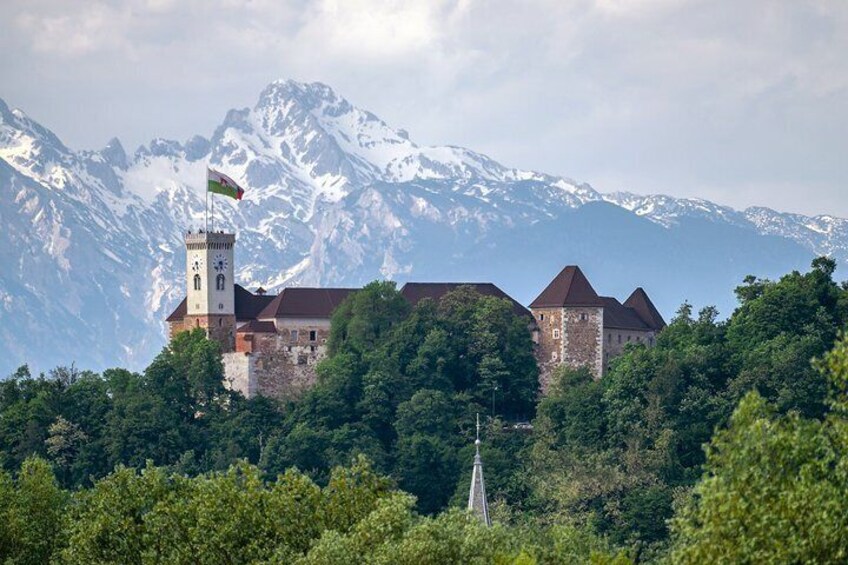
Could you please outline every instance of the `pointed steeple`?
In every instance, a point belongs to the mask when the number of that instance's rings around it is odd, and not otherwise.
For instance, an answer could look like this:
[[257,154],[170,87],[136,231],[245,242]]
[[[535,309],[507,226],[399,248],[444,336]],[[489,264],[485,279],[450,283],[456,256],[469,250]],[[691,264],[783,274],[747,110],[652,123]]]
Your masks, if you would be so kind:
[[477,434],[475,443],[476,451],[474,460],[471,484],[468,503],[468,510],[472,511],[486,527],[491,525],[483,475],[483,467],[480,452],[480,429],[479,414],[478,412],[476,426]]

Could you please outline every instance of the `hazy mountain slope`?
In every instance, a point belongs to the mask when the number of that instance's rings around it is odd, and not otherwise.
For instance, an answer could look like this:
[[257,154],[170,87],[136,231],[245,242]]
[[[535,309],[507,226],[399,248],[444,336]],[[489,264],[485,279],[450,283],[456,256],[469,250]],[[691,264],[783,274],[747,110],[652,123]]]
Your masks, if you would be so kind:
[[667,316],[686,298],[698,305],[715,302],[726,314],[734,304],[730,290],[748,272],[771,277],[793,268],[803,268],[815,254],[830,253],[841,262],[848,258],[848,221],[826,216],[811,218],[759,208],[737,211],[705,201],[620,193],[604,195],[567,179],[507,167],[463,147],[422,147],[366,110],[356,108],[326,85],[277,81],[263,91],[254,107],[230,111],[210,137],[195,136],[183,143],[158,138],[129,156],[116,139],[99,151],[71,151],[48,129],[0,103],[0,376],[26,361],[41,369],[72,362],[99,370],[112,364],[143,368],[164,343],[164,319],[183,294],[182,231],[204,225],[205,165],[225,170],[248,188],[244,202],[215,198],[215,225],[238,231],[237,270],[241,284],[276,289],[285,284],[358,285],[378,277],[402,280],[491,280],[527,303],[565,263],[581,263],[599,292],[625,297],[636,285],[644,286]]

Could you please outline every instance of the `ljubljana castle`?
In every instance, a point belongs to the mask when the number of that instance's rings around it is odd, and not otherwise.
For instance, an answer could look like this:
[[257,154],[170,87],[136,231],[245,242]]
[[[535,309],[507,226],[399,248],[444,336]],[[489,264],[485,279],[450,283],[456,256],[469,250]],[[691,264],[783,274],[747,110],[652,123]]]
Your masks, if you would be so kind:
[[[186,259],[186,296],[167,319],[170,335],[195,328],[204,328],[209,338],[217,341],[222,349],[226,385],[248,397],[261,395],[282,399],[295,398],[316,382],[315,365],[326,356],[332,312],[356,289],[287,287],[274,296],[260,288],[252,292],[234,282],[234,255],[235,235],[230,233],[201,231],[185,235]],[[558,366],[587,367],[595,378],[600,378],[613,358],[621,353],[628,343],[640,343],[650,347],[665,323],[645,291],[639,287],[622,303],[615,298],[599,296],[578,266],[566,266],[542,291],[527,309],[492,283],[405,283],[400,292],[413,305],[425,298],[436,300],[460,286],[471,286],[479,293],[509,300],[516,315],[526,319],[534,342],[535,353],[540,371],[540,390],[546,391],[552,370]]]

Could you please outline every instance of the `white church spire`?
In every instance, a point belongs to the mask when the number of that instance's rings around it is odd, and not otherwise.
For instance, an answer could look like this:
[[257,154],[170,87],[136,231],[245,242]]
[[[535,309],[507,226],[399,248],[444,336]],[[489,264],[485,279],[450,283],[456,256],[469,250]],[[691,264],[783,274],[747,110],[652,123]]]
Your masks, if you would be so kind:
[[471,484],[468,503],[468,510],[472,511],[480,520],[485,526],[491,526],[488,504],[487,500],[483,475],[483,467],[480,452],[480,429],[479,414],[478,412],[476,426],[477,434],[475,443],[476,451],[474,460]]

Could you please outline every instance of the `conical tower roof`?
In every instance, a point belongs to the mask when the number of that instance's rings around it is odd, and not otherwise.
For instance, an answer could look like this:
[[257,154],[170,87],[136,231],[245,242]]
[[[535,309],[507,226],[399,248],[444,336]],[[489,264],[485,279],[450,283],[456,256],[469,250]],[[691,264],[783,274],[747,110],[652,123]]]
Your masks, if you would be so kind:
[[639,286],[630,296],[625,302],[624,306],[632,308],[639,316],[651,329],[660,330],[664,328],[666,324],[662,317],[644,290]]
[[603,303],[579,267],[572,265],[564,268],[531,304],[529,308],[537,308],[550,307],[559,308],[569,306],[603,306]]
[[477,430],[477,437],[475,443],[476,451],[474,460],[471,484],[468,503],[468,509],[487,527],[491,526],[491,522],[486,494],[482,461],[480,454],[480,445],[481,443],[479,435],[480,430],[479,415],[478,413],[476,426]]

